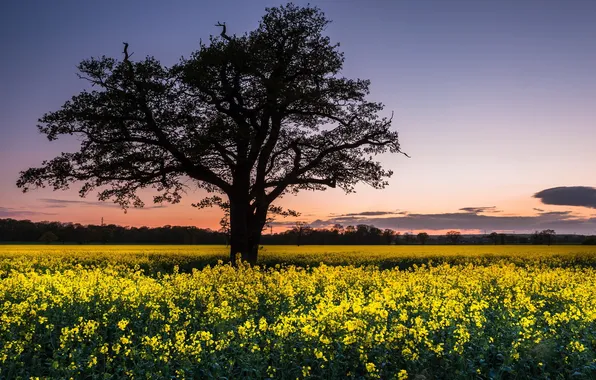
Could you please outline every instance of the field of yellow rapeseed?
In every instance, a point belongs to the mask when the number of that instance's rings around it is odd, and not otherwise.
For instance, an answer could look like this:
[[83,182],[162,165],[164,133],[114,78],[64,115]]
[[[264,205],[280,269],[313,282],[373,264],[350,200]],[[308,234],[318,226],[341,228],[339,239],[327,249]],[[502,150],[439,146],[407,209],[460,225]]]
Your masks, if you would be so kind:
[[[324,263],[330,266],[335,265],[376,266],[382,269],[398,268],[406,269],[416,265],[429,264],[436,265],[446,263],[454,265],[469,264],[485,265],[504,261],[521,265],[536,264],[554,267],[569,266],[596,267],[596,246],[570,245],[542,246],[533,245],[521,246],[510,245],[448,246],[393,245],[364,246],[266,246],[259,251],[259,265],[264,266],[286,265],[307,266],[314,266]],[[121,266],[131,268],[137,266],[146,273],[171,272],[176,265],[180,272],[190,272],[195,269],[216,265],[220,260],[227,261],[229,256],[229,248],[223,246],[205,245],[58,245],[0,245],[0,270],[9,270],[16,264],[22,271],[23,265],[32,269],[49,269],[60,270],[81,264],[85,267]]]
[[455,379],[596,378],[596,253],[586,247],[571,246],[539,247],[504,246],[460,247],[264,247],[261,256],[264,267],[218,265],[217,260],[226,256],[225,247],[141,246],[0,246],[0,378],[279,378],[283,379],[310,378]]

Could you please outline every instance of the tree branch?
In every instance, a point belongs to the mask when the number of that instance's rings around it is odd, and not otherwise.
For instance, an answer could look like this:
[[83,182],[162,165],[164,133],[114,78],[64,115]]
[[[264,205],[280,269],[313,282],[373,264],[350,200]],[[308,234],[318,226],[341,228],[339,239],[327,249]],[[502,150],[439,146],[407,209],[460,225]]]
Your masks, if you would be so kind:
[[226,24],[224,23],[219,22],[214,26],[222,27],[222,30],[220,36],[226,40],[228,41],[232,41],[232,38],[226,34]]
[[152,111],[147,104],[146,93],[144,84],[135,79],[134,67],[129,59],[128,48],[128,43],[124,43],[124,52],[125,56],[124,61],[128,68],[128,74],[129,78],[135,86],[141,97],[138,104],[145,116],[145,122],[150,129],[156,136],[162,147],[170,152],[182,165],[190,176],[198,180],[207,182],[219,187],[225,191],[229,191],[231,186],[206,167],[199,164],[195,164],[173,145],[163,131],[159,127],[154,119]]

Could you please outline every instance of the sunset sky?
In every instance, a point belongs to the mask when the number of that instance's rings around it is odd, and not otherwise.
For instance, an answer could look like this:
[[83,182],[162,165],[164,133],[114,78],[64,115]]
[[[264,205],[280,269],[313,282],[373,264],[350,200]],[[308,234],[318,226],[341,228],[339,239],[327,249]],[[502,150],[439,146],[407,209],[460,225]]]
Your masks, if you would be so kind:
[[[503,231],[527,232],[552,227],[559,233],[596,233],[596,0],[555,1],[331,0],[309,2],[320,7],[333,22],[327,30],[333,41],[340,42],[346,58],[343,75],[371,80],[371,99],[385,103],[387,115],[395,111],[393,127],[399,131],[402,149],[412,157],[385,155],[379,159],[395,173],[384,191],[360,186],[355,194],[344,195],[339,189],[284,197],[279,204],[302,212],[300,219],[321,227],[338,221],[344,225],[364,223],[404,231],[426,231],[436,234],[452,228],[466,232]],[[123,213],[116,205],[97,202],[94,197],[78,198],[76,185],[71,192],[33,191],[23,195],[15,185],[19,172],[66,151],[77,150],[76,139],[51,142],[37,132],[36,121],[43,113],[55,110],[88,85],[76,77],[76,65],[84,58],[103,55],[120,57],[124,40],[138,58],[151,54],[169,66],[198,48],[199,40],[218,33],[217,21],[226,22],[230,33],[240,34],[255,28],[265,9],[283,2],[254,0],[154,1],[7,0],[0,5],[0,39],[2,47],[0,66],[0,218],[65,221],[99,224],[102,216],[107,223],[138,226],[187,225],[216,228],[221,213],[217,210],[197,210],[189,206],[206,195],[200,191],[188,193],[180,205],[151,205],[151,192],[145,193],[148,207]]]

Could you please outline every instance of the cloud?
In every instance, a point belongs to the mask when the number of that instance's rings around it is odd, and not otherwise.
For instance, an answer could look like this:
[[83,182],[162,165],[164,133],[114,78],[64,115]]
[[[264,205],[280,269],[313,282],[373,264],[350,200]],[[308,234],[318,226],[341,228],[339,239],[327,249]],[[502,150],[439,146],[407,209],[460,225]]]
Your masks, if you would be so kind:
[[310,226],[311,226],[310,222],[309,222],[305,220],[299,220],[287,221],[282,220],[278,221],[274,221],[268,224],[277,227],[282,227],[291,228],[295,227],[298,222],[302,223],[306,223]]
[[497,213],[501,212],[501,210],[497,210],[495,206],[487,206],[483,207],[467,207],[461,208],[458,210],[463,211],[470,213],[474,213],[476,214],[485,212],[486,213]]
[[6,218],[25,217],[45,215],[56,215],[55,213],[51,213],[19,209],[12,208],[0,207],[0,218]]
[[596,188],[583,186],[571,186],[567,187],[556,187],[543,190],[534,194],[533,197],[541,200],[542,203],[547,204],[554,205],[575,206],[592,208],[596,208]]
[[332,214],[330,214],[336,217],[346,217],[365,216],[373,216],[394,215],[404,215],[408,213],[405,211],[366,211],[364,212],[355,213],[339,214],[340,215]]
[[48,205],[45,207],[56,208],[62,208],[67,207],[70,205],[97,206],[104,207],[109,207],[120,208],[120,206],[116,204],[109,202],[94,201],[72,200],[59,199],[49,198],[42,198],[38,200]]
[[[69,200],[49,198],[42,198],[38,200],[46,204],[45,208],[46,207],[51,208],[64,208],[70,205],[93,206],[113,208],[121,208],[121,206],[117,204],[108,201],[104,202],[100,201]],[[160,208],[165,208],[165,205],[155,205],[151,206],[146,206],[138,209],[142,210]]]
[[544,211],[539,214],[542,216],[560,216],[562,217],[567,216],[571,216],[572,212],[570,211]]
[[315,220],[310,225],[316,228],[329,226],[337,223],[354,225],[365,224],[374,225],[379,228],[388,228],[398,230],[425,230],[429,231],[453,229],[460,230],[480,230],[495,231],[514,230],[520,232],[527,232],[551,228],[560,233],[578,233],[593,234],[596,229],[596,218],[588,218],[574,217],[568,210],[559,212],[549,212],[533,216],[508,216],[484,215],[472,212],[425,214],[410,214],[403,216],[364,218],[366,217],[337,217],[325,220]]

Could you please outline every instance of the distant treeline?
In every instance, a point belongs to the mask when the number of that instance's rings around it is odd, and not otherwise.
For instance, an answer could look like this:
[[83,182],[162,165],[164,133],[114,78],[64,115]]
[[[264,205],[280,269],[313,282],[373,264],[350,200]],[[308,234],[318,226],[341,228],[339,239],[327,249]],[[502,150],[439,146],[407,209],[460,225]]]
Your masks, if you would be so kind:
[[[378,245],[401,244],[596,244],[596,237],[580,235],[558,235],[552,230],[537,231],[531,235],[506,234],[494,232],[486,235],[463,235],[456,231],[451,231],[444,235],[430,235],[423,232],[416,234],[396,232],[390,229],[380,229],[371,225],[344,226],[338,225],[324,229],[314,229],[303,223],[297,223],[294,227],[280,233],[262,235],[262,244],[289,245]],[[89,244],[93,243],[114,244],[228,244],[228,235],[225,230],[204,229],[191,226],[127,227],[115,225],[85,225],[74,223],[48,222],[34,222],[27,220],[0,219],[0,242],[7,243],[66,243]]]

